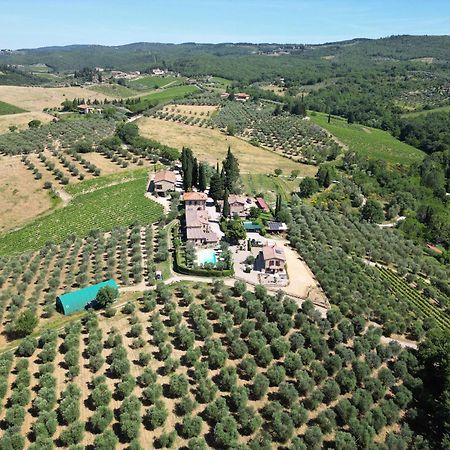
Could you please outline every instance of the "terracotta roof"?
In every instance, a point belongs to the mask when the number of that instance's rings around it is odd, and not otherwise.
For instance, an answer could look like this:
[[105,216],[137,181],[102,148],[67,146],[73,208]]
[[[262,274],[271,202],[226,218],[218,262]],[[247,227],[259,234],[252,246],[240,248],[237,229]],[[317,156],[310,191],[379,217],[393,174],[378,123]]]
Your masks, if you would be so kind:
[[206,232],[201,229],[197,228],[188,228],[186,231],[187,239],[201,240],[203,239],[207,242],[216,242],[219,240],[217,236],[214,232]]
[[269,209],[269,207],[265,201],[262,197],[257,197],[256,200],[257,203],[260,208],[266,211],[270,210]]
[[93,107],[90,105],[85,104],[82,104],[78,105],[78,108],[81,109],[90,109]]
[[285,253],[283,248],[275,245],[273,246],[265,245],[262,250],[264,260],[277,259],[285,261],[286,260]]
[[174,172],[166,170],[156,172],[154,176],[154,181],[155,183],[163,181],[166,181],[171,183],[175,183],[176,181],[176,176]]
[[205,193],[197,192],[185,192],[183,195],[183,199],[184,201],[195,200],[199,200],[206,201],[208,197],[207,196]]
[[201,227],[203,223],[204,225],[208,224],[208,216],[206,211],[187,210],[185,213],[186,225],[187,228],[197,227]]

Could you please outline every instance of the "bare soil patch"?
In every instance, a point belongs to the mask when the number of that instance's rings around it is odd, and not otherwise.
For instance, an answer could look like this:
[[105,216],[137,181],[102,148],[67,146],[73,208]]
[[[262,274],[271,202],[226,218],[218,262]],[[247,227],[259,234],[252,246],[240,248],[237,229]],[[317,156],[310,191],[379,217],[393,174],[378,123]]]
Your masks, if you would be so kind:
[[49,122],[53,120],[53,116],[42,112],[27,112],[23,113],[6,115],[0,115],[0,134],[9,132],[9,126],[16,126],[20,130],[27,129],[30,121],[35,119],[45,123]]
[[47,192],[42,189],[42,182],[34,179],[33,174],[25,168],[19,157],[8,156],[0,157],[0,232],[4,232],[10,229],[15,228],[27,222],[51,208],[51,201]]

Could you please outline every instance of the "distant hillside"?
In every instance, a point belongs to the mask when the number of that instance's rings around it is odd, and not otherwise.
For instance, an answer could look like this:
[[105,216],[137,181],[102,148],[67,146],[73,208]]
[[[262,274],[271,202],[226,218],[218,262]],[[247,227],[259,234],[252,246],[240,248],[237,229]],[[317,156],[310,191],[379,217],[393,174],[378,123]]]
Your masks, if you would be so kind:
[[[356,60],[372,61],[376,59],[392,59],[400,61],[418,60],[424,58],[441,62],[450,62],[450,36],[393,36],[386,38],[373,40],[369,39],[361,39],[318,45],[288,44],[262,44],[240,43],[203,44],[191,43],[178,44],[156,43],[136,43],[119,46],[73,45],[62,47],[48,47],[33,49],[23,49],[12,52],[0,53],[0,64],[18,64],[25,65],[44,63],[57,72],[78,70],[84,67],[92,67],[96,66],[126,70],[143,70],[160,66],[169,67],[189,75],[204,74],[214,74],[245,81],[252,81],[271,76],[281,75],[293,78],[298,69],[303,76],[305,62],[314,60],[326,70],[334,63],[348,63]],[[324,56],[334,57],[327,61],[322,60]],[[267,55],[278,56],[277,58],[267,58]]]

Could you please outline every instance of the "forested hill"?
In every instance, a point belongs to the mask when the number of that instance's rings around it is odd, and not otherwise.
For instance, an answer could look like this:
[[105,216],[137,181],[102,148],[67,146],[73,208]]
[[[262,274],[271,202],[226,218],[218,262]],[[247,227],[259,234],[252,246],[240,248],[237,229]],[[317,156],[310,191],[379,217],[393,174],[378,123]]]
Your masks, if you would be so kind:
[[126,70],[144,70],[151,67],[166,66],[183,72],[188,75],[213,73],[244,81],[252,81],[280,75],[292,79],[305,76],[303,70],[296,77],[296,70],[304,68],[304,62],[313,60],[327,71],[338,63],[347,64],[355,61],[377,63],[384,60],[404,61],[423,60],[437,64],[450,64],[450,36],[394,36],[376,40],[362,39],[317,45],[289,44],[261,44],[239,43],[206,44],[186,43],[182,44],[138,43],[119,46],[75,45],[63,47],[49,47],[34,49],[25,49],[0,53],[0,64],[20,64],[24,65],[44,63],[56,71],[73,71],[88,66],[92,67],[96,66]]

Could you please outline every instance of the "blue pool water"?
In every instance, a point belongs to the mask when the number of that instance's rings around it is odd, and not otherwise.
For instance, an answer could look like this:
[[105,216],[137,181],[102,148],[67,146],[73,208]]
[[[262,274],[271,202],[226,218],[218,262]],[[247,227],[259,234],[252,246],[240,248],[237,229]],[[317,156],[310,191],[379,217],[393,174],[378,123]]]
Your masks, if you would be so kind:
[[215,265],[217,262],[217,257],[216,252],[212,249],[202,249],[197,251],[197,263],[200,265],[211,263]]

